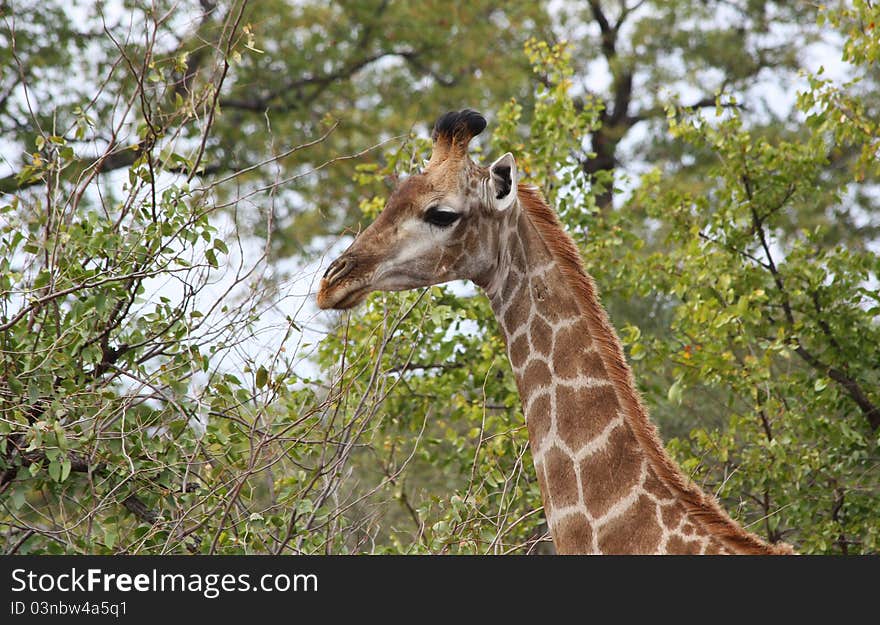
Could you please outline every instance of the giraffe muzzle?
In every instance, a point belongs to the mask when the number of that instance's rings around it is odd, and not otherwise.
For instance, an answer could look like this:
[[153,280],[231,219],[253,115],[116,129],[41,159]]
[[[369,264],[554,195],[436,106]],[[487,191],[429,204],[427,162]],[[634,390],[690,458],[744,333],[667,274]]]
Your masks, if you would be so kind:
[[363,268],[363,264],[352,256],[344,255],[331,263],[325,272],[317,296],[317,303],[320,308],[349,309],[363,301],[370,289],[368,280],[355,275],[355,269]]

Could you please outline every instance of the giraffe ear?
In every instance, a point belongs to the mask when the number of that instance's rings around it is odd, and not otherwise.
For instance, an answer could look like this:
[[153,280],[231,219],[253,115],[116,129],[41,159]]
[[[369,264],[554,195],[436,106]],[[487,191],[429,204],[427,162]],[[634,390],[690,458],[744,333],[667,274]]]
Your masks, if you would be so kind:
[[490,167],[490,189],[493,195],[492,200],[496,209],[502,211],[509,209],[516,200],[518,179],[516,163],[512,154],[508,152],[495,161]]

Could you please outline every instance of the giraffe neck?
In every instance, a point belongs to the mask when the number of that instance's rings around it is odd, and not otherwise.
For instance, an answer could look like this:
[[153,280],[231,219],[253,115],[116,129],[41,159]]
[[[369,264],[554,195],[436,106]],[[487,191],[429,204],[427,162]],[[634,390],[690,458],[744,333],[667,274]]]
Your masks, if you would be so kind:
[[563,232],[554,215],[535,191],[520,188],[520,206],[511,211],[499,254],[499,269],[485,288],[507,342],[508,354],[518,387],[550,532],[558,553],[768,553],[776,550],[740,528],[713,501],[685,479],[666,454],[642,406],[618,340],[596,296],[592,280],[585,273],[571,239]]

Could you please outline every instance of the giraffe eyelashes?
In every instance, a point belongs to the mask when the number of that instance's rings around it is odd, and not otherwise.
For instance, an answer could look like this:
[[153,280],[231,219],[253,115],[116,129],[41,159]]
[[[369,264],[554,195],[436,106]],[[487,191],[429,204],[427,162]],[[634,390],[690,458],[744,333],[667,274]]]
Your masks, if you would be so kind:
[[429,224],[443,228],[450,226],[458,220],[461,216],[460,214],[452,211],[444,210],[438,206],[432,206],[426,210],[423,216],[423,220]]

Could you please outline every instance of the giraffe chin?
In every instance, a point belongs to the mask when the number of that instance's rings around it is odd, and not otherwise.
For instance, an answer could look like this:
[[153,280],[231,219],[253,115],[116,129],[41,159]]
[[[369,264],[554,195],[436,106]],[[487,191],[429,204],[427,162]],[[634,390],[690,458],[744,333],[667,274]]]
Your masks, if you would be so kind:
[[334,291],[322,282],[317,298],[318,306],[322,309],[346,310],[354,308],[363,302],[372,289],[368,284],[353,288]]

